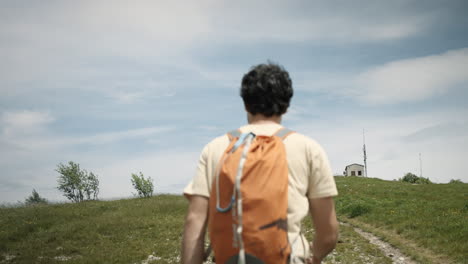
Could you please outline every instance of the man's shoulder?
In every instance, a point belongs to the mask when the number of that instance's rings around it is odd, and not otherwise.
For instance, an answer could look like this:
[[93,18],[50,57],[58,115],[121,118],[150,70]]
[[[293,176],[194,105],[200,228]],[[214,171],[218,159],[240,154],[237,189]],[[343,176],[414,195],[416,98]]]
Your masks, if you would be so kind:
[[208,153],[208,152],[224,150],[224,148],[226,148],[229,143],[229,139],[227,135],[228,134],[223,134],[223,135],[213,138],[210,142],[206,144],[203,150],[204,153]]
[[319,155],[323,155],[324,151],[323,147],[314,139],[310,137],[298,132],[294,132],[287,137],[284,142],[285,146],[290,152],[299,153],[305,153],[311,157]]
[[305,145],[309,147],[311,147],[319,145],[319,143],[315,140],[314,139],[299,132],[295,131],[289,135],[285,140],[285,144],[293,143],[295,144],[300,143]]

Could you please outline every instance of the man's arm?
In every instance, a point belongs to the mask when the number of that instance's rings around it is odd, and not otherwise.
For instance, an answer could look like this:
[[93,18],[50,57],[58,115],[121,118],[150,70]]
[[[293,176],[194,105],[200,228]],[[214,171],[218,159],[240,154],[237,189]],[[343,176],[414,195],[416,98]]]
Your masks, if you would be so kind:
[[184,230],[182,244],[182,253],[181,264],[200,264],[203,262],[204,250],[204,241],[208,217],[208,198],[206,197],[194,195],[189,197],[189,205],[188,212],[186,217]]
[[338,223],[336,217],[336,215],[333,198],[331,197],[325,197],[323,198],[309,199],[310,212],[313,220],[315,230],[315,234],[314,239],[312,245],[312,254],[313,258],[312,262],[308,261],[308,263],[319,264],[323,258],[335,248],[338,236]]

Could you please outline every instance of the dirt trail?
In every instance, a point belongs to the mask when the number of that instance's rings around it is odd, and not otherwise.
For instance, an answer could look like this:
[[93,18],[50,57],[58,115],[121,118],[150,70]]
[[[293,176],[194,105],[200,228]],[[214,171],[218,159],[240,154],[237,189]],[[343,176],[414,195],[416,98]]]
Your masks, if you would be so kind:
[[[382,252],[384,256],[385,256],[391,260],[393,264],[418,264],[409,257],[405,255],[399,250],[388,243],[383,241],[371,233],[363,230],[348,223],[340,222],[340,225],[348,227],[349,231],[347,232],[352,232],[352,230],[361,237],[368,241]],[[358,257],[353,260],[347,259],[347,253],[334,250],[329,255],[323,263],[333,264],[350,263],[359,263],[370,264],[381,263],[377,256],[364,249],[362,243],[367,243],[362,240],[362,242],[357,242],[356,240],[347,238],[345,243],[351,243],[353,248],[352,251],[358,253],[354,255]],[[174,256],[170,258],[164,258],[157,256],[157,252],[153,252],[153,254],[149,255],[147,259],[135,264],[165,263],[176,263],[180,262],[180,256]],[[214,263],[210,260],[203,263],[207,264]],[[308,230],[305,232],[313,232],[313,230]]]
[[388,243],[383,241],[376,236],[359,228],[352,226],[348,223],[340,222],[341,226],[342,225],[353,227],[355,232],[359,234],[366,239],[372,244],[378,246],[381,251],[388,257],[392,259],[392,263],[397,264],[417,264],[417,262],[415,262],[409,257],[405,255],[399,250]]

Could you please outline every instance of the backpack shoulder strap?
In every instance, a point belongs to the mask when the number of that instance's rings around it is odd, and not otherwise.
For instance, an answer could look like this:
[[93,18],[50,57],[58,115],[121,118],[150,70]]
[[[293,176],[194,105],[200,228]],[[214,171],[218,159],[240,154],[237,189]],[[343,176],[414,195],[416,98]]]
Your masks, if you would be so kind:
[[239,129],[234,129],[236,130],[233,130],[227,133],[228,136],[230,141],[234,140],[235,139],[240,137],[242,133],[241,132]]
[[287,128],[283,127],[284,128],[281,128],[273,135],[279,137],[283,140],[287,138],[286,137],[295,132]]

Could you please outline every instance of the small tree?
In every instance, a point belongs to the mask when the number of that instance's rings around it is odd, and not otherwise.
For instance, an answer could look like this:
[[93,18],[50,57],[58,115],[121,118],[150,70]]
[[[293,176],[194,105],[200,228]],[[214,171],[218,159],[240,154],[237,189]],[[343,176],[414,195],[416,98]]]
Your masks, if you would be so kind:
[[29,197],[25,199],[25,204],[28,205],[46,204],[47,204],[47,200],[39,195],[37,191],[34,188],[32,192],[32,193]]
[[99,187],[99,181],[96,175],[91,172],[89,172],[85,177],[83,182],[85,194],[86,194],[86,198],[89,200],[96,200],[98,199]]
[[399,181],[411,183],[416,184],[428,184],[433,183],[428,179],[430,178],[419,177],[412,173],[408,172],[409,173],[406,173],[404,177],[399,179]]
[[405,174],[404,177],[400,179],[400,181],[405,182],[412,183],[416,183],[419,177],[412,173],[409,172]]
[[143,172],[139,172],[139,176],[138,174],[131,174],[131,181],[133,186],[137,191],[138,196],[141,197],[148,197],[152,196],[154,188],[153,184],[153,180],[149,177],[145,179],[143,174],[141,173]]
[[91,172],[89,173],[85,170],[81,170],[79,164],[78,164],[71,161],[66,165],[60,163],[57,167],[56,171],[60,174],[58,178],[58,189],[63,192],[65,197],[74,202],[80,202],[84,200],[95,200],[98,198],[99,188],[99,181],[97,176]]

